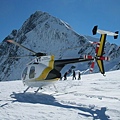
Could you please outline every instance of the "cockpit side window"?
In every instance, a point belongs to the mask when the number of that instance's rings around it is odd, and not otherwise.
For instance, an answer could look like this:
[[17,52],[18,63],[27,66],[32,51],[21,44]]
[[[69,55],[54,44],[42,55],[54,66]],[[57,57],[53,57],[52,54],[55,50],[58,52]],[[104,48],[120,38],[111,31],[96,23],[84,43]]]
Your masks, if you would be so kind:
[[26,67],[23,72],[22,75],[23,80],[25,80],[27,73],[28,67]]
[[33,66],[31,66],[29,74],[29,77],[30,79],[35,77],[35,67]]

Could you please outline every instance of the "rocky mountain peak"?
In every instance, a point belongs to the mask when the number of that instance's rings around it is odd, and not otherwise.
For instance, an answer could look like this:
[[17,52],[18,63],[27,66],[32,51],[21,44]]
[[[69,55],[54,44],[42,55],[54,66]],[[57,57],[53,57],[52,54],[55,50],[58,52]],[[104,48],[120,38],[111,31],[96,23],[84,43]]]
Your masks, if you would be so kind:
[[[1,60],[0,67],[0,79],[1,81],[8,80],[19,79],[21,78],[21,74],[20,74],[27,63],[34,59],[30,57],[13,59],[9,58],[12,56],[21,56],[28,55],[31,54],[27,51],[12,44],[6,42],[7,39],[12,39],[32,50],[38,52],[43,52],[49,54],[54,54],[56,57],[56,59],[69,58],[79,57],[88,54],[94,55],[94,46],[89,43],[89,38],[78,34],[70,27],[70,25],[63,21],[55,17],[50,15],[45,12],[37,11],[29,17],[23,24],[19,30],[13,30],[10,35],[7,36],[0,45],[0,62]],[[118,64],[119,64],[120,49],[118,46],[109,44],[109,48],[106,46],[107,53],[113,58],[114,64],[111,62],[108,64],[110,64],[107,70],[107,71],[110,70]],[[84,70],[88,68],[89,67],[89,63],[82,63],[80,64],[76,64],[76,69]],[[65,68],[68,69],[69,66]],[[118,65],[117,68],[115,69],[118,69]]]

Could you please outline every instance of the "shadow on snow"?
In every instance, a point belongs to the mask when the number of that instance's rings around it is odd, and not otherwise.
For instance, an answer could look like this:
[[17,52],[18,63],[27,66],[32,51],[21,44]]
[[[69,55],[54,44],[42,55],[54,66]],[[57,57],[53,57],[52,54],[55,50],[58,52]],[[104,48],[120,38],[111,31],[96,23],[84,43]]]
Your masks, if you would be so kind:
[[96,110],[91,109],[93,108],[88,108],[79,106],[67,105],[62,104],[57,101],[56,100],[52,95],[45,94],[39,93],[41,94],[26,93],[14,93],[10,95],[10,97],[16,99],[11,102],[18,102],[29,103],[38,104],[36,103],[42,104],[54,106],[59,107],[65,108],[69,109],[67,108],[73,109],[77,109],[81,111],[90,113],[91,115],[86,114],[82,113],[77,113],[81,115],[82,115],[86,117],[93,117],[93,120],[97,119],[104,120],[110,120],[110,117],[105,114],[106,110],[106,107],[102,107],[101,110],[96,109]]

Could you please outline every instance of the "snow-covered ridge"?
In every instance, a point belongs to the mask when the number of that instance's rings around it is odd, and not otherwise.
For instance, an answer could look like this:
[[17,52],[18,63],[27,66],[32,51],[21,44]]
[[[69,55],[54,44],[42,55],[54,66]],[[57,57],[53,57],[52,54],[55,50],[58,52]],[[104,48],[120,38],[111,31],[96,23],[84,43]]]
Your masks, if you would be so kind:
[[[23,24],[19,30],[13,30],[10,35],[7,36],[0,45],[0,81],[18,79],[20,79],[21,74],[20,74],[23,69],[28,62],[34,58],[29,57],[25,58],[10,59],[9,56],[22,56],[30,54],[29,52],[22,49],[17,46],[11,44],[6,42],[7,39],[12,39],[29,48],[37,52],[44,52],[48,54],[54,54],[56,57],[56,59],[69,58],[79,57],[88,54],[94,55],[94,46],[89,43],[89,38],[86,37],[78,34],[65,22],[59,19],[52,16],[47,13],[39,11],[37,11],[29,17]],[[114,69],[120,69],[120,47],[114,44],[106,43],[106,49],[105,47],[106,55],[111,57],[112,59],[109,63],[105,63],[106,72],[107,71]],[[88,69],[90,64],[89,63],[85,63],[75,64],[76,68],[77,69],[84,70]],[[71,65],[67,65],[62,72],[64,73],[65,71],[71,67]],[[95,72],[99,72],[96,66],[95,71]],[[73,48],[75,49],[70,49]]]

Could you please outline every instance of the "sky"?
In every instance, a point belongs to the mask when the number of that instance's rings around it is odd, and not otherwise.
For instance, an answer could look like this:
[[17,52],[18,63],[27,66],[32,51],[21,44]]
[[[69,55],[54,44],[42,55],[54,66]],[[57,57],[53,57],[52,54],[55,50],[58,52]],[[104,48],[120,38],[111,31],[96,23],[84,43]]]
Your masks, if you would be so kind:
[[[107,30],[114,32],[120,30],[120,4],[120,0],[0,0],[0,42],[2,42],[3,41],[5,37],[9,35],[13,29],[20,29],[23,23],[29,18],[31,14],[35,13],[35,11],[41,11],[49,13],[49,14],[58,18],[68,23],[73,29],[73,30],[82,35],[87,35],[95,37],[99,37],[101,35],[93,36],[91,31],[92,31],[93,26],[98,25],[99,30],[100,29]],[[115,43],[120,46],[120,38],[119,36],[117,40],[115,40],[111,37],[107,37],[107,40],[111,43]]]

